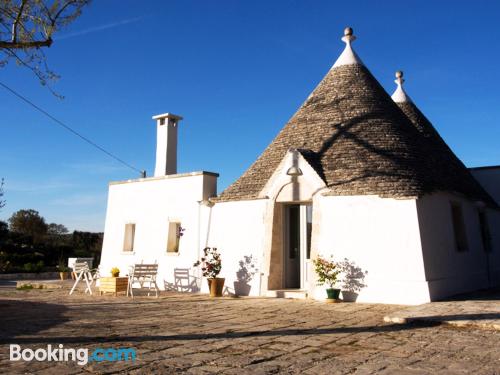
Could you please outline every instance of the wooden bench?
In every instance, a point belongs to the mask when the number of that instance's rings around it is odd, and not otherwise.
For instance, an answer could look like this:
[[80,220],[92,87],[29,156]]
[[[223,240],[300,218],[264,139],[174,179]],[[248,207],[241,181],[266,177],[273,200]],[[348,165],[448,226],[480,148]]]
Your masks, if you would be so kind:
[[146,284],[148,288],[148,297],[153,286],[157,298],[158,296],[159,289],[157,285],[156,280],[158,269],[158,264],[135,264],[130,270],[128,279],[127,296],[130,294],[132,298],[134,297],[133,292],[134,284],[139,284],[139,288],[143,288]]

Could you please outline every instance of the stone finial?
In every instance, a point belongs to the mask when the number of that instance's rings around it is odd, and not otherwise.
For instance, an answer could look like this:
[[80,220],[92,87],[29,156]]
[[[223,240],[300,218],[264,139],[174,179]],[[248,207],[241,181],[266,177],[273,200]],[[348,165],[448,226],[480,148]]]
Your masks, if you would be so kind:
[[394,74],[396,78],[394,82],[398,85],[395,91],[392,96],[393,101],[399,103],[412,101],[410,99],[404,90],[403,85],[404,81],[403,76],[403,71],[399,70]]
[[343,40],[346,44],[350,44],[350,42],[354,41],[356,38],[353,33],[353,29],[350,27],[346,27],[344,30],[344,35],[342,38],[342,42]]
[[395,81],[396,84],[401,85],[404,83],[403,75],[403,71],[399,70],[395,73],[396,80]]
[[357,38],[353,35],[353,29],[350,27],[346,27],[344,30],[344,35],[341,40],[347,43],[344,50],[335,63],[332,68],[344,65],[351,65],[356,64],[363,65],[362,61],[359,58],[353,50],[351,46],[351,42]]

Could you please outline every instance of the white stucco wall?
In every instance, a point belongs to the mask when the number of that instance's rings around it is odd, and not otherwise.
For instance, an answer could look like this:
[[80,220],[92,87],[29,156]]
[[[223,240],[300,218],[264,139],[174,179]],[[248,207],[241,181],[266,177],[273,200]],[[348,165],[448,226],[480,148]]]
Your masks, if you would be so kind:
[[[240,268],[239,262],[244,260],[245,256],[251,256],[252,262],[258,272],[254,275],[249,283],[250,287],[249,295],[256,296],[260,295],[260,287],[262,268],[265,233],[266,228],[264,224],[265,216],[268,205],[268,199],[256,199],[258,200],[223,202],[217,203],[212,209],[211,223],[207,242],[208,246],[217,248],[221,254],[222,266],[220,276],[226,279],[225,284],[231,293],[234,292],[234,283],[237,279],[237,273]],[[204,281],[201,291],[208,291]]]
[[[499,215],[498,211],[486,209],[492,240],[493,250],[489,253],[484,252],[480,229],[477,204],[468,200],[451,194],[441,193],[423,197],[417,201],[417,206],[425,268],[426,278],[429,284],[431,299],[438,299],[455,294],[489,287],[488,278],[488,272],[490,272],[490,284],[498,283],[500,268]],[[468,251],[458,252],[456,248],[450,205],[452,201],[461,204],[464,220],[468,247]]]
[[[206,225],[208,207],[200,206],[199,202],[216,194],[216,175],[204,172],[173,175],[135,180],[134,181],[110,184],[102,254],[100,268],[102,274],[107,275],[112,267],[118,267],[123,275],[127,274],[129,266],[138,263],[159,263],[158,285],[163,290],[166,282],[174,283],[174,268],[191,268],[191,274],[195,276],[198,272],[191,266],[198,258],[201,241],[201,233]],[[179,254],[167,253],[166,249],[169,221],[180,222],[185,231],[180,240]],[[123,252],[125,223],[136,223],[135,233],[134,252]],[[200,282],[193,277],[190,282]]]
[[491,167],[475,168],[470,169],[471,173],[496,202],[500,205],[500,166],[495,167]]
[[[416,205],[415,199],[401,200],[382,198],[375,196],[315,196],[313,208],[313,253],[328,257],[332,254],[337,261],[347,258],[367,273],[364,280],[365,287],[359,292],[357,302],[371,302],[416,304],[428,302],[430,297],[427,286],[422,255]],[[314,284],[309,286],[312,296],[319,299],[325,299],[325,286],[319,287]],[[314,220],[319,221],[318,225],[314,225]]]

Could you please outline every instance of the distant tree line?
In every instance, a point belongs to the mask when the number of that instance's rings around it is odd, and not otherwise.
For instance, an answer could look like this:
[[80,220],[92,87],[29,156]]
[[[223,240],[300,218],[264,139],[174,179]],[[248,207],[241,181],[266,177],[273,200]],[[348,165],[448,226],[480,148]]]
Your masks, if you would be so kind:
[[68,229],[62,224],[51,223],[47,224],[45,220],[37,211],[30,209],[16,211],[9,219],[7,223],[0,220],[0,273],[29,272],[34,272],[64,270],[67,265],[67,257],[94,257],[94,264],[99,264],[102,244],[103,233],[76,231],[69,233]]

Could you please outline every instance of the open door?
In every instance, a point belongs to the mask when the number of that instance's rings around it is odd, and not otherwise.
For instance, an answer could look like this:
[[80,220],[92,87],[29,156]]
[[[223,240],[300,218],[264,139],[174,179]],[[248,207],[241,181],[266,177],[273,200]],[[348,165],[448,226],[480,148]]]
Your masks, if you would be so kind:
[[283,283],[285,289],[305,289],[308,278],[307,270],[310,256],[312,217],[312,206],[309,204],[291,204],[285,206],[284,235],[284,278]]

